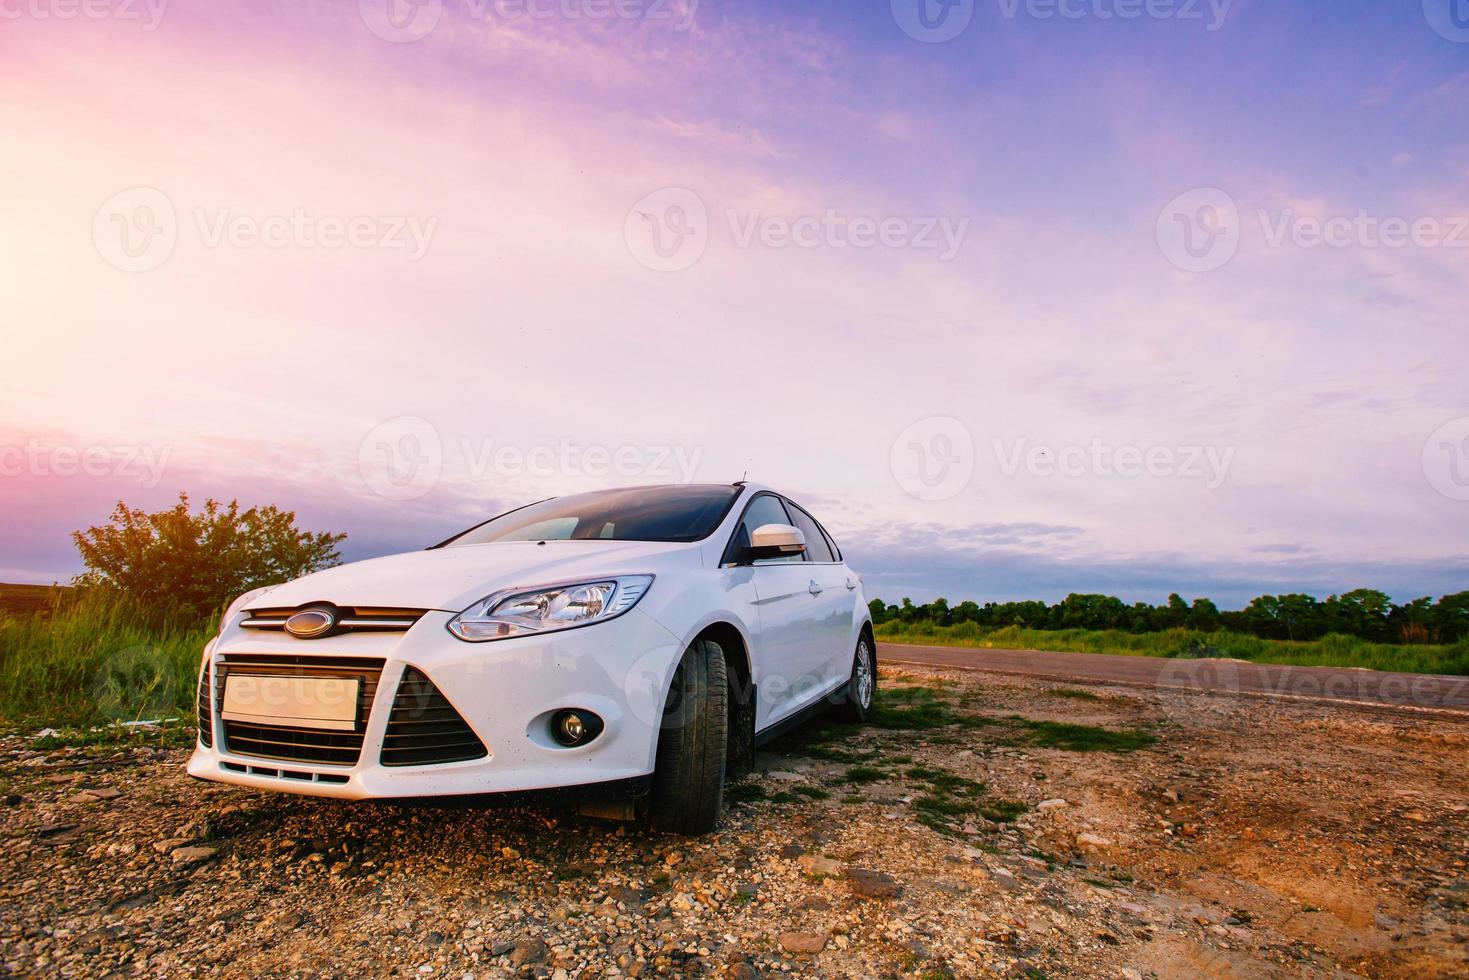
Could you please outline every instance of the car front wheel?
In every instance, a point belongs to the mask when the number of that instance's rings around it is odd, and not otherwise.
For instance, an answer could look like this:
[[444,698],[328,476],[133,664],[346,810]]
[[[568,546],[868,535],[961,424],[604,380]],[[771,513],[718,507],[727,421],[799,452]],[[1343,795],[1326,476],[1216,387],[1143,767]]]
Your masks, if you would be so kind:
[[649,806],[650,823],[657,830],[690,835],[706,833],[714,829],[720,816],[729,735],[727,707],[728,685],[726,664],[721,646],[709,640],[696,640],[685,652],[673,680],[663,716]]

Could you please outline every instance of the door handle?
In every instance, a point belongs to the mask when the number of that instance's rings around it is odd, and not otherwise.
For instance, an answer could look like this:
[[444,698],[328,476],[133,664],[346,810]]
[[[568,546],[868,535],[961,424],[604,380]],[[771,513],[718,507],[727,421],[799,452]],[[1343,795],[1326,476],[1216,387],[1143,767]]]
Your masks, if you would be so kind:
[[856,589],[858,583],[855,578],[849,576],[846,580],[846,588],[850,591]]
[[824,591],[822,586],[813,579],[810,582],[808,588],[809,593],[813,596],[819,596]]

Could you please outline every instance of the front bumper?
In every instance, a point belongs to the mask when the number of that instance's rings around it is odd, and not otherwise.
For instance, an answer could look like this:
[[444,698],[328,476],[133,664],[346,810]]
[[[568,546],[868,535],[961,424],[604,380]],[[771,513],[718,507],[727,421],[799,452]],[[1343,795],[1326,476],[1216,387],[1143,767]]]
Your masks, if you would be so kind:
[[[456,639],[445,627],[453,614],[431,610],[404,634],[359,633],[313,640],[232,627],[209,650],[212,746],[198,741],[187,771],[197,778],[262,789],[345,799],[443,797],[542,790],[635,780],[652,773],[664,700],[682,651],[678,638],[637,608],[611,621],[554,633],[474,644]],[[213,682],[225,658],[252,656],[262,660],[287,654],[325,662],[335,658],[382,658],[381,673],[360,727],[362,746],[355,764],[327,764],[232,751]],[[407,766],[383,766],[381,754],[392,706],[404,674],[411,667],[427,677],[486,746],[487,756],[469,761]],[[550,715],[566,707],[594,711],[605,721],[605,730],[592,742],[572,749],[558,745],[550,734]]]

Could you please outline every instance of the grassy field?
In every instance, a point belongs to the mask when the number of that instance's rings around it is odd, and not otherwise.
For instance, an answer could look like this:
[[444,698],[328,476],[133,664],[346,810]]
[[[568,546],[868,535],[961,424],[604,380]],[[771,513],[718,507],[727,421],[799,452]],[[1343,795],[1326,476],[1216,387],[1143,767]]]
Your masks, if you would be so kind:
[[65,597],[59,604],[44,606],[45,611],[0,612],[0,723],[63,726],[87,726],[111,722],[155,719],[189,712],[203,649],[211,630],[193,624],[151,625],[126,604],[98,595]]
[[1064,652],[1080,652],[1162,657],[1222,657],[1266,663],[1306,666],[1359,667],[1387,671],[1436,674],[1469,675],[1469,640],[1449,646],[1380,644],[1340,635],[1330,635],[1319,640],[1294,642],[1271,640],[1221,631],[1210,633],[1180,629],[1142,634],[1108,630],[1041,630],[1013,627],[987,631],[970,622],[946,627],[927,624],[884,623],[876,627],[877,639],[887,642]]
[[19,615],[50,610],[63,595],[69,591],[67,587],[58,585],[44,586],[0,583],[0,615],[6,614]]

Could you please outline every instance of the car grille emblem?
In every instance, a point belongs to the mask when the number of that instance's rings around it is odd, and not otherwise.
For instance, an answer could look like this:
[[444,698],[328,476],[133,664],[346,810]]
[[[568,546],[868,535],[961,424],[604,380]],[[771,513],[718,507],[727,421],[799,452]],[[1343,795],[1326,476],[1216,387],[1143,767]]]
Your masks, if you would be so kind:
[[337,624],[336,614],[331,610],[314,608],[301,611],[288,618],[284,625],[286,631],[297,638],[308,639],[319,637],[331,631]]

